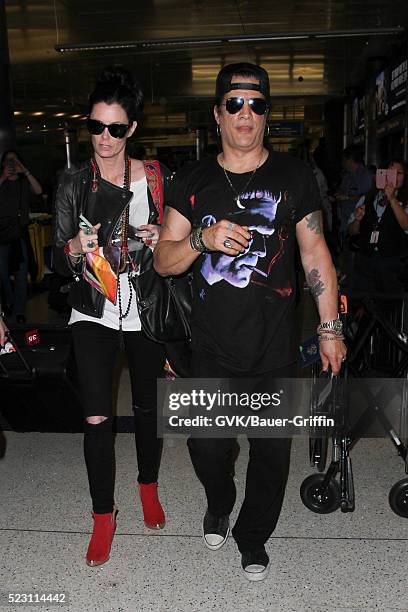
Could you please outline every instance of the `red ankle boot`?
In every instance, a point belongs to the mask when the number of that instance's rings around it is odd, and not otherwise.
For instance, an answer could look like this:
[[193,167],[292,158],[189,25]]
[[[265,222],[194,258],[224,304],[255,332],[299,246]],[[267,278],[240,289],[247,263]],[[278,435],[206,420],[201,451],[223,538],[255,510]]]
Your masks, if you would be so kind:
[[157,488],[159,484],[155,483],[151,483],[147,484],[139,484],[139,489],[142,505],[145,525],[150,529],[162,529],[165,525],[165,517],[163,509],[158,498]]
[[115,507],[112,513],[99,514],[92,512],[92,516],[94,520],[94,524],[92,536],[88,548],[86,556],[86,564],[91,567],[100,565],[108,561],[112,542],[116,527],[116,518],[117,510]]

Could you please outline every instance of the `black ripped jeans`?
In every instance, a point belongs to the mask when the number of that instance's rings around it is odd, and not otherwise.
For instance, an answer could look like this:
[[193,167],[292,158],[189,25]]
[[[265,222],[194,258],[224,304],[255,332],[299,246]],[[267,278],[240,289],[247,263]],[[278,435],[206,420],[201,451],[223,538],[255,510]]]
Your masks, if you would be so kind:
[[[108,418],[102,423],[96,426],[85,421],[84,452],[94,513],[111,513],[114,505],[114,478],[115,466],[112,409],[113,375],[119,347],[119,332],[98,323],[83,321],[72,324],[73,343],[78,370],[80,390],[85,417],[96,416],[104,416]],[[137,479],[139,483],[148,484],[157,481],[162,449],[162,439],[157,437],[157,413],[156,380],[164,375],[165,354],[163,346],[148,339],[142,331],[124,331],[123,335],[131,382],[132,396],[132,406],[134,414],[137,460],[139,473]]]

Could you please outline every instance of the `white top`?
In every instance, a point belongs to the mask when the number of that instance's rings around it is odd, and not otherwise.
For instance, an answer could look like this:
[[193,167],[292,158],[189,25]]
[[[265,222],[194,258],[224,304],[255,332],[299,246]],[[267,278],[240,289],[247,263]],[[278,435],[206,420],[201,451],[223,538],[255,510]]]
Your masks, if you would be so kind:
[[[129,205],[129,224],[135,227],[148,223],[149,211],[149,206],[147,192],[147,181],[145,176],[143,178],[131,183],[130,190],[134,193]],[[106,298],[102,318],[92,317],[79,312],[73,308],[70,316],[69,325],[80,321],[87,321],[97,323],[118,330],[119,328],[119,310],[118,299],[115,306]],[[138,312],[134,290],[132,290],[132,302],[128,316],[122,320],[122,329],[125,331],[141,331],[141,324]],[[128,305],[130,291],[128,278],[128,274],[120,274],[119,278],[121,294],[122,308],[122,312],[125,313]]]

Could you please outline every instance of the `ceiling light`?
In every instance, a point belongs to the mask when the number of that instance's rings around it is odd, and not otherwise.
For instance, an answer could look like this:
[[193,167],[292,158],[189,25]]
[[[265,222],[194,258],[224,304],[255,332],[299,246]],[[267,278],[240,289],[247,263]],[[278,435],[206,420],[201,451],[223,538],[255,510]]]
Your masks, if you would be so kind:
[[97,43],[74,43],[58,44],[54,46],[55,50],[59,52],[74,51],[96,51],[103,50],[160,47],[158,46],[166,47],[178,45],[213,44],[228,43],[257,42],[259,43],[277,41],[313,40],[319,39],[363,37],[393,35],[399,35],[405,33],[405,28],[400,26],[367,29],[297,32],[275,33],[260,35],[248,35],[216,36],[181,38],[167,38],[144,40],[107,42]]
[[37,112],[33,112],[32,115],[35,116],[41,116],[45,114],[44,112],[38,111]]

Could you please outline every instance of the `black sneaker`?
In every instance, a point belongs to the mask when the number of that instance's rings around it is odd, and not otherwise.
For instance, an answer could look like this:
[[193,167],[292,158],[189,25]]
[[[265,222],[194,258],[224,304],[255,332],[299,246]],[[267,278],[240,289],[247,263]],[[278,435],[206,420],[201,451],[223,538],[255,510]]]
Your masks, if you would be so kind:
[[269,558],[264,548],[252,551],[247,551],[242,553],[242,560],[241,562],[244,574],[247,579],[251,581],[262,581],[267,575],[269,567]]
[[221,517],[216,517],[210,514],[207,508],[207,510],[203,522],[203,536],[205,544],[210,550],[217,550],[221,548],[226,541],[230,532],[229,521],[229,515],[225,515]]

